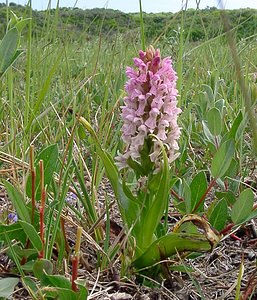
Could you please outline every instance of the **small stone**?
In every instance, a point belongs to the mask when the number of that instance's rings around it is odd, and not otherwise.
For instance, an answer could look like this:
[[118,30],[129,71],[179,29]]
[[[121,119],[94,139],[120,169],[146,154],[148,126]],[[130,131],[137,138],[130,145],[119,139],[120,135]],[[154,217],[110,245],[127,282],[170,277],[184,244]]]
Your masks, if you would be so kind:
[[254,251],[250,251],[247,256],[250,261],[253,261],[256,257],[256,253]]

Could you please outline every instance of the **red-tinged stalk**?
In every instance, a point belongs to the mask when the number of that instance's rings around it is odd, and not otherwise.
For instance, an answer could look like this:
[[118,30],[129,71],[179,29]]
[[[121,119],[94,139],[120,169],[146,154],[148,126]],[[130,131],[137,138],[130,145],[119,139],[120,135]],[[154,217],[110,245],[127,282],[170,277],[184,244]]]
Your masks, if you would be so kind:
[[30,163],[31,181],[31,203],[32,207],[31,216],[31,222],[32,226],[34,222],[35,210],[36,206],[35,197],[35,187],[36,173],[34,165],[34,147],[35,146],[31,145],[30,150]]
[[232,227],[233,229],[234,224],[233,223],[229,223],[231,224],[228,224],[225,228],[220,231],[220,234],[224,235],[231,231]]
[[39,254],[39,258],[44,258],[44,243],[45,245],[44,236],[44,215],[45,203],[46,193],[46,189],[44,185],[44,167],[43,160],[40,160],[39,162],[40,180],[41,200],[40,209],[39,208],[40,222],[40,238],[42,242],[42,249]]
[[207,195],[210,191],[212,187],[216,184],[216,178],[214,178],[210,183],[207,189],[204,194],[198,202],[192,212],[193,213],[195,213],[198,209],[205,199]]
[[76,292],[78,290],[77,286],[75,282],[77,280],[78,274],[79,258],[80,254],[79,256],[81,241],[82,231],[82,227],[78,227],[77,229],[77,233],[76,240],[74,256],[72,262],[72,276],[71,280],[72,286],[72,290]]
[[178,200],[182,202],[185,200],[177,194],[172,188],[170,191],[170,194],[176,198]]

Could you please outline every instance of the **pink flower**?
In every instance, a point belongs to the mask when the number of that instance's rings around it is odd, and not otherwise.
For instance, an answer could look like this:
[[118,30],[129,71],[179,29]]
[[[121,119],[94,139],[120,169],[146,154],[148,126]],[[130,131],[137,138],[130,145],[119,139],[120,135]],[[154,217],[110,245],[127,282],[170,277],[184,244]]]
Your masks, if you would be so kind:
[[156,168],[160,167],[162,160],[160,142],[152,138],[151,134],[155,134],[164,145],[170,162],[177,158],[178,154],[178,140],[180,136],[180,129],[177,123],[177,118],[181,111],[177,106],[177,96],[178,92],[176,86],[177,77],[172,65],[171,57],[161,58],[160,51],[151,46],[144,52],[140,50],[139,57],[134,58],[134,67],[127,67],[126,72],[128,79],[125,88],[127,95],[124,100],[124,106],[121,107],[122,111],[121,115],[124,122],[122,129],[122,138],[126,145],[126,150],[124,154],[120,154],[116,159],[118,168],[122,168],[126,167],[126,160],[130,158],[140,163],[140,152],[143,148],[146,140],[151,140],[151,146],[149,152],[150,161],[154,162]]

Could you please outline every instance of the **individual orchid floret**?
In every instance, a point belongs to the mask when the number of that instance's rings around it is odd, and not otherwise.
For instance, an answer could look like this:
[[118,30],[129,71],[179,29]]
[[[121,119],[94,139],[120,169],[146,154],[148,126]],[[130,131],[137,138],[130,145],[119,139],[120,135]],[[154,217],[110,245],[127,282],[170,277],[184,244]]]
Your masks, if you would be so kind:
[[[171,162],[178,156],[178,145],[177,141],[180,136],[180,129],[177,123],[178,114],[182,111],[177,106],[177,98],[178,92],[176,88],[177,75],[172,66],[172,60],[168,57],[161,59],[160,51],[151,46],[145,51],[139,51],[139,57],[134,58],[134,67],[127,67],[126,74],[128,78],[125,88],[127,95],[124,100],[124,104],[121,115],[123,120],[122,133],[122,138],[126,145],[126,149],[123,155],[121,154],[116,158],[118,168],[122,169],[128,166],[127,160],[131,159],[139,163],[141,158],[140,154],[146,142],[150,145],[148,154],[151,162],[154,162],[155,167],[160,166],[162,159],[160,141],[162,142],[167,152],[169,162]],[[153,139],[152,134],[156,136],[160,140]]]

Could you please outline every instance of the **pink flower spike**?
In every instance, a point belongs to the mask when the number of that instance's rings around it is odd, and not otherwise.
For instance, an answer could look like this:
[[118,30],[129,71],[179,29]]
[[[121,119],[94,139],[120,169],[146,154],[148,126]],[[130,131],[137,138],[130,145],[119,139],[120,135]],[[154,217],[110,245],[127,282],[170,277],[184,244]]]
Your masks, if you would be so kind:
[[126,160],[130,158],[140,163],[141,156],[140,153],[144,146],[145,141],[153,141],[150,143],[149,156],[152,162],[154,162],[155,168],[154,173],[159,171],[163,162],[160,143],[153,140],[149,134],[154,133],[162,141],[170,163],[177,157],[178,144],[178,140],[180,136],[180,129],[177,123],[178,116],[182,110],[177,107],[177,98],[178,92],[176,88],[177,75],[172,66],[172,61],[170,57],[163,58],[162,60],[159,49],[155,50],[151,45],[145,52],[140,50],[139,57],[134,58],[134,67],[127,67],[126,72],[128,79],[125,85],[125,89],[127,94],[124,100],[124,106],[121,107],[122,113],[121,115],[124,123],[122,127],[122,138],[126,146],[125,152],[117,158],[117,165],[121,168],[126,166]]

